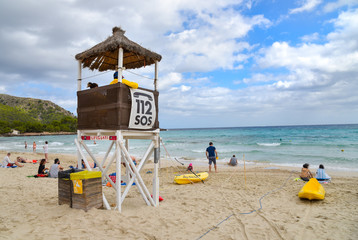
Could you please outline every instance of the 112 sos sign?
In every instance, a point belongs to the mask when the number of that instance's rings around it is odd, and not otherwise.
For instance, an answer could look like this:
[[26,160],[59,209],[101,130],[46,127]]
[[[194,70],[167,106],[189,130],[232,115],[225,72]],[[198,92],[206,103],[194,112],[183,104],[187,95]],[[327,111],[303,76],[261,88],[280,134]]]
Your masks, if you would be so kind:
[[130,89],[131,91],[132,103],[131,110],[131,114],[129,124],[129,128],[142,129],[151,129],[153,126],[156,119],[156,112],[154,96],[152,92],[150,92],[138,89]]

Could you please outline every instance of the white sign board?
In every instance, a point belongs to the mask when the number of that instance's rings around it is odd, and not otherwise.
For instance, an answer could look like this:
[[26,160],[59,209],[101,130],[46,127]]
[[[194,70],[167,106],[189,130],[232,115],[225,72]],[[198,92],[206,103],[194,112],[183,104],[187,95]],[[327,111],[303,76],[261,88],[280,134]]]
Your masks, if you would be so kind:
[[131,94],[132,103],[129,124],[129,128],[140,129],[149,129],[153,128],[153,126],[156,120],[156,111],[154,95],[153,93],[148,91],[137,89],[130,88]]

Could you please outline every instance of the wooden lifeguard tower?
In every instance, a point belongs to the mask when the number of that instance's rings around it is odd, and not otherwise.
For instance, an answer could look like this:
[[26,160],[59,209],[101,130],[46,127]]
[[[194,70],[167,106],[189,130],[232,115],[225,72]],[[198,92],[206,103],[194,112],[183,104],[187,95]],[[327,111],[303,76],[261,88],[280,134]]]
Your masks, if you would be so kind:
[[[78,131],[75,143],[77,147],[78,164],[79,168],[83,159],[87,169],[92,170],[86,158],[86,151],[97,165],[102,173],[102,177],[112,184],[116,192],[116,209],[121,212],[121,205],[134,182],[147,205],[152,206],[159,206],[159,180],[158,173],[160,154],[160,145],[158,113],[158,98],[159,94],[157,90],[158,70],[158,63],[162,57],[158,54],[151,51],[130,40],[124,35],[125,31],[118,27],[113,27],[113,34],[104,41],[85,51],[74,56],[78,62],[77,96],[78,100]],[[125,69],[132,69],[144,67],[155,63],[154,74],[154,90],[140,88],[136,89],[130,88],[126,85],[121,83],[122,73]],[[82,68],[87,68],[101,72],[110,70],[118,72],[118,83],[85,90],[82,90]],[[129,152],[129,139],[148,139],[150,143],[139,165],[136,167]],[[140,174],[140,172],[151,155],[154,154],[153,199]],[[86,144],[86,140],[106,140],[111,141],[110,146],[101,162],[95,157]],[[123,192],[121,186],[121,162],[125,164],[127,183]],[[116,183],[113,182],[107,171],[114,161],[116,165]],[[103,202],[106,209],[111,209],[104,194]],[[106,168],[102,167],[106,164]]]

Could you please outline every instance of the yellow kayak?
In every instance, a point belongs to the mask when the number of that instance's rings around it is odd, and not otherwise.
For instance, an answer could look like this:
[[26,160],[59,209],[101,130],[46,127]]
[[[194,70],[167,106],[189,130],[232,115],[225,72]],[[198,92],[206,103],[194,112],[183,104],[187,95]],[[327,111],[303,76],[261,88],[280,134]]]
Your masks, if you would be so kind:
[[298,194],[299,198],[302,198],[311,200],[315,199],[319,200],[323,200],[325,197],[325,190],[322,185],[318,182],[316,178],[311,178],[302,188],[299,192]]
[[206,172],[202,172],[200,173],[196,173],[196,177],[195,174],[186,174],[178,176],[175,176],[174,181],[175,183],[180,184],[186,184],[198,182],[204,181],[210,175]]

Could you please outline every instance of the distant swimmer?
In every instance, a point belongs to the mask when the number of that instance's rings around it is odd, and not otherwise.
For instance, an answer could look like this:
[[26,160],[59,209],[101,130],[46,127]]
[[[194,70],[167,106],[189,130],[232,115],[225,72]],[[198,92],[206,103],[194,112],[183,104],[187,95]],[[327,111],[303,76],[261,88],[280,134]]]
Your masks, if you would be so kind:
[[99,84],[95,83],[88,82],[87,87],[92,88],[90,89],[98,87],[98,85]]

